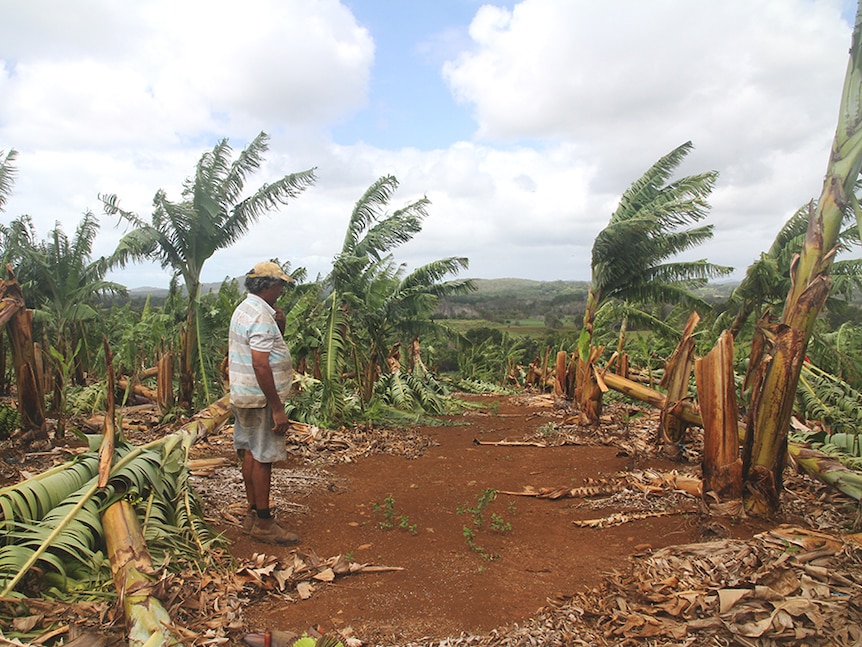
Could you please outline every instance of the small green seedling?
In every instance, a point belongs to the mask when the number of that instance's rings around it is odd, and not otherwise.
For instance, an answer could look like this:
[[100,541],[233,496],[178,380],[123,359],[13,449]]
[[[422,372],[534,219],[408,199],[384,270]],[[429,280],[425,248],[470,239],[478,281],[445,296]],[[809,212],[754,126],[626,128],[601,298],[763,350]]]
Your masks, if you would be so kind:
[[[496,498],[497,489],[489,488],[482,491],[477,497],[477,501],[475,507],[459,506],[456,510],[458,514],[472,514],[472,524],[463,526],[462,533],[469,548],[488,560],[493,559],[497,555],[489,555],[482,546],[476,542],[476,533],[484,526],[486,508]],[[501,533],[511,531],[513,526],[497,513],[491,513],[490,530]],[[510,506],[510,511],[514,509]]]
[[546,437],[551,436],[557,433],[556,426],[551,422],[547,422],[539,427],[538,429],[541,434]]
[[398,515],[395,511],[395,501],[393,496],[389,495],[382,503],[373,503],[373,511],[382,515],[382,519],[379,524],[380,528],[384,530],[389,530],[397,526],[408,531],[412,535],[417,535],[417,525],[410,523],[409,516],[405,514]]

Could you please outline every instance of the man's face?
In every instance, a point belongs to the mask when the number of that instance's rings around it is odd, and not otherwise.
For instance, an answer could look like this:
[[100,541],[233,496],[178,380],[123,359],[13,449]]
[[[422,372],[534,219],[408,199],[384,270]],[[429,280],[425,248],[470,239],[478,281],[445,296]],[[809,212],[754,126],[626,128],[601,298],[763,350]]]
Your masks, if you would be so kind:
[[284,291],[285,285],[281,280],[262,291],[259,296],[265,300],[270,306],[274,306],[278,299]]

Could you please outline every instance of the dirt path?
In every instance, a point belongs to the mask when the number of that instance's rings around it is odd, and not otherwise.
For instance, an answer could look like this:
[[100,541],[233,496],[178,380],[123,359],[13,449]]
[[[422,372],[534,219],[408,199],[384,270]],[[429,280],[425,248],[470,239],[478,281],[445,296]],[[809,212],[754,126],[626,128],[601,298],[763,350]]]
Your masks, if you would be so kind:
[[[421,428],[435,443],[418,458],[379,454],[324,468],[329,485],[299,496],[275,486],[274,497],[286,525],[299,532],[303,539],[299,551],[313,551],[323,558],[345,553],[357,562],[402,567],[402,572],[359,574],[317,586],[310,599],[289,601],[274,596],[253,604],[245,612],[250,631],[276,629],[300,632],[312,626],[325,630],[352,627],[354,635],[372,644],[481,633],[529,618],[549,600],[597,586],[606,572],[623,567],[628,556],[638,551],[697,541],[702,533],[694,514],[680,514],[651,518],[602,529],[576,527],[572,521],[606,516],[625,507],[591,509],[588,500],[567,498],[552,500],[499,494],[485,507],[479,501],[485,490],[522,491],[527,487],[573,487],[641,466],[612,446],[523,447],[478,445],[473,442],[523,438],[557,419],[552,411],[526,407],[510,399],[494,399],[495,413],[471,413],[451,419],[455,426]],[[261,545],[242,536],[235,525],[221,528],[235,541],[232,552],[241,559],[260,552],[287,557],[291,549]],[[742,525],[729,529],[734,536],[747,537],[757,529]],[[649,467],[659,470],[679,469],[682,465],[652,460]],[[304,466],[290,460],[282,469],[301,470]],[[483,524],[478,528],[476,511],[481,509]],[[464,527],[473,533],[471,547]],[[491,529],[494,518],[503,530]],[[393,528],[380,527],[391,520]]]

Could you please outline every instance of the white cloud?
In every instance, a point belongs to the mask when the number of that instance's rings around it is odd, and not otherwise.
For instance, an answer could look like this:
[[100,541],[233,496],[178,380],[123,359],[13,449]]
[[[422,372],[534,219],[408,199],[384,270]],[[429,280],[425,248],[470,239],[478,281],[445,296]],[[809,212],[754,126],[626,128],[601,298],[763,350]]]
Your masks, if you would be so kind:
[[757,133],[767,141],[787,137],[782,126],[789,122],[805,128],[811,120],[830,126],[832,119],[821,114],[824,97],[836,100],[844,68],[833,63],[847,55],[847,30],[834,4],[801,0],[658,1],[638,3],[616,0],[598,3],[587,0],[525,0],[510,11],[483,5],[470,27],[475,48],[444,67],[444,73],[457,96],[475,107],[481,137],[492,139],[520,139],[526,137],[566,137],[593,144],[627,139],[645,123],[660,131],[676,131],[684,123],[686,131],[745,126],[744,134]]
[[4,139],[46,145],[46,139],[70,146],[133,146],[160,149],[199,138],[211,138],[228,133],[250,138],[266,125],[276,123],[292,128],[319,127],[360,107],[365,101],[373,49],[371,37],[336,0],[268,2],[187,1],[178,3],[164,0],[126,4],[88,2],[81,5],[40,0],[26,4],[6,1],[12,10],[0,26],[0,57],[4,62],[0,119]]
[[[194,1],[177,3],[165,0],[120,4],[109,2],[56,3],[40,0],[24,3],[2,0],[3,20],[0,24],[0,148],[19,150],[19,178],[8,205],[8,214],[31,213],[42,236],[58,221],[71,233],[85,209],[99,210],[98,193],[118,193],[125,207],[146,216],[154,192],[161,187],[177,200],[183,180],[193,173],[195,161],[217,140],[227,136],[237,150],[262,129],[293,134],[291,143],[307,144],[306,131],[318,132],[333,119],[350,113],[365,101],[374,48],[372,38],[343,6],[334,0],[255,2]],[[118,235],[106,221],[95,252],[104,254]],[[313,162],[283,172],[297,171],[312,166]]]
[[[419,44],[430,60],[451,57],[440,69],[454,96],[476,117],[473,141],[442,140],[434,150],[332,144],[326,132],[376,98],[368,96],[375,55],[373,36],[336,0],[251,0],[247,2],[143,0],[133,3],[89,0],[73,3],[0,1],[0,150],[19,149],[19,177],[3,218],[30,212],[42,236],[59,220],[72,233],[86,208],[99,212],[98,193],[117,193],[124,207],[148,217],[153,194],[161,187],[175,200],[201,153],[226,136],[237,151],[261,129],[273,134],[266,165],[247,182],[253,188],[287,173],[317,167],[318,183],[285,209],[264,219],[236,247],[218,252],[205,267],[205,281],[243,273],[254,259],[276,257],[324,274],[340,246],[353,204],[379,175],[393,174],[402,182],[391,209],[427,195],[432,204],[422,234],[398,251],[397,259],[413,266],[447,256],[469,256],[471,277],[517,276],[540,279],[587,279],[592,238],[606,223],[621,192],[661,156],[688,139],[697,146],[680,171],[718,170],[721,176],[712,198],[716,240],[696,253],[743,272],[798,206],[818,195],[835,124],[850,35],[839,0],[605,0],[524,0],[509,10],[487,4],[478,9],[467,33],[451,26],[442,34],[426,34]],[[122,276],[128,285],[166,285],[166,273],[149,266],[128,269]],[[109,253],[123,231],[104,218],[95,253]],[[445,123],[416,122],[416,128],[445,133]],[[398,93],[397,79],[385,86]]]
[[[524,0],[511,11],[487,5],[481,8],[470,26],[473,48],[445,65],[443,72],[455,95],[475,111],[479,141],[568,141],[596,168],[590,192],[620,192],[660,156],[689,139],[697,146],[682,170],[686,173],[716,168],[721,175],[713,200],[717,238],[744,238],[745,245],[715,247],[726,257],[711,259],[743,269],[755,257],[755,243],[765,248],[780,225],[798,205],[817,196],[835,124],[850,32],[840,16],[840,3],[802,0],[654,1]],[[767,239],[751,240],[752,218],[760,219]]]

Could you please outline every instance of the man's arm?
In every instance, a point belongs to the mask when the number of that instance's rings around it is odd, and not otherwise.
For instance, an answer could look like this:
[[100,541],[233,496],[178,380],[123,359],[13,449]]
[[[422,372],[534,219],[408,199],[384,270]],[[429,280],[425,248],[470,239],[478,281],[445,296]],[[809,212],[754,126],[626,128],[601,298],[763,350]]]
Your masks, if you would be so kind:
[[268,404],[272,410],[274,423],[273,431],[280,434],[284,434],[288,430],[289,420],[284,410],[284,406],[278,394],[269,360],[269,352],[257,351],[252,349],[252,364],[257,381],[265,397]]

